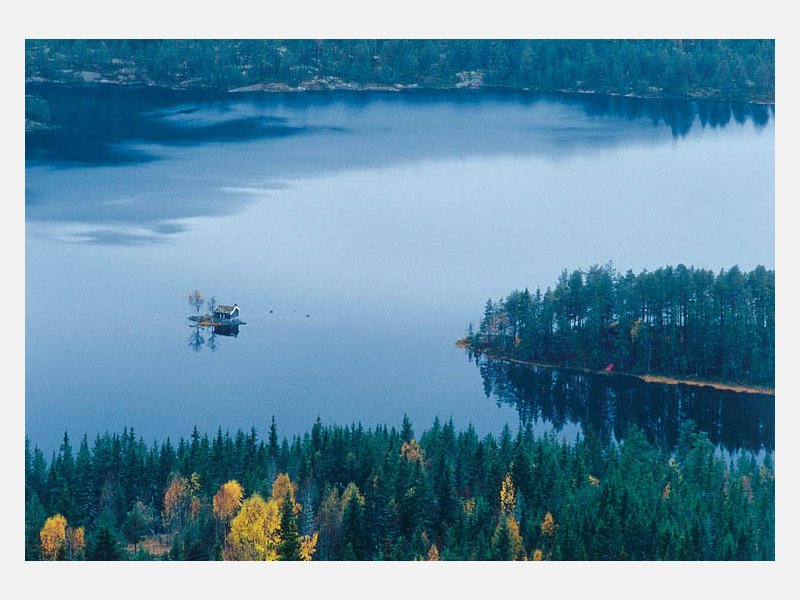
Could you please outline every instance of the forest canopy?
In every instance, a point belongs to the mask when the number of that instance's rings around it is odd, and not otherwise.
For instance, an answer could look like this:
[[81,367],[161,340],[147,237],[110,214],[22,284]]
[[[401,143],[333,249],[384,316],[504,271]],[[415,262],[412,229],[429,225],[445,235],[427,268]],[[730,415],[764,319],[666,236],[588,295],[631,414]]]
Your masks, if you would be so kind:
[[132,429],[81,440],[76,453],[67,434],[49,462],[25,439],[26,559],[119,560],[599,560],[603,559],[732,560],[774,560],[774,470],[769,453],[760,464],[747,452],[729,463],[718,457],[709,437],[687,420],[673,449],[661,449],[648,442],[641,429],[631,428],[622,443],[596,436],[590,429],[569,446],[552,435],[536,436],[528,425],[513,435],[507,425],[499,436],[479,437],[472,425],[458,432],[451,421],[437,421],[418,436],[407,418],[400,427],[324,426],[319,420],[304,435],[280,442],[274,420],[265,440],[252,431],[201,435],[195,428],[190,438],[147,445]]
[[761,266],[744,273],[737,266],[718,272],[679,264],[634,274],[631,270],[621,274],[610,265],[563,271],[553,288],[516,291],[497,301],[487,300],[477,332],[471,324],[464,342],[472,349],[533,362],[541,362],[559,366],[614,370],[633,373],[681,376],[774,386],[775,336],[775,272]]
[[480,87],[522,89],[541,92],[593,92],[658,97],[719,99],[774,102],[774,40],[635,40],[626,39],[604,40],[471,40],[467,39],[357,40],[173,40],[26,40],[26,77],[28,81],[104,82],[229,89],[271,84],[296,89],[317,89],[374,86],[397,86],[427,88]]

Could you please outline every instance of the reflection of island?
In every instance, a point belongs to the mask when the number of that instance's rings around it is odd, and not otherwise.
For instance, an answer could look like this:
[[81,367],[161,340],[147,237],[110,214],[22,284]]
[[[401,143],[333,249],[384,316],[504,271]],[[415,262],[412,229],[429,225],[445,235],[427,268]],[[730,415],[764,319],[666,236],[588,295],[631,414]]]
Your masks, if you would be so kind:
[[549,368],[518,365],[474,356],[482,377],[486,396],[516,407],[524,424],[539,419],[550,422],[559,431],[571,424],[578,424],[585,431],[589,426],[599,435],[622,440],[630,426],[634,425],[643,430],[650,440],[671,448],[677,442],[682,422],[694,420],[699,430],[707,432],[711,441],[726,451],[774,449],[774,397],[761,394],[745,394],[705,387],[648,383],[636,378],[620,376],[585,375]]
[[221,324],[213,326],[212,331],[212,335],[219,335],[229,337],[237,337],[239,333],[239,323],[230,323],[226,324]]

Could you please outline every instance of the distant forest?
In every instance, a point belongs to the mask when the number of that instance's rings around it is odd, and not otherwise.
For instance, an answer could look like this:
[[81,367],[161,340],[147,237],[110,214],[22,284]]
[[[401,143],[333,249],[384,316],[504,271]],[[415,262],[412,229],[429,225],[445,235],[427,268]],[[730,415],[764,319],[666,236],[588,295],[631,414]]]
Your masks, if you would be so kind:
[[774,40],[301,40],[26,40],[26,79],[83,82],[147,83],[151,85],[229,89],[264,84],[321,89],[346,86],[410,86],[423,88],[490,87],[541,91],[592,92],[678,98],[702,97],[719,99],[774,102]]
[[471,323],[465,340],[470,348],[507,357],[562,366],[721,380],[774,387],[775,333],[775,272],[760,266],[749,272],[742,272],[737,266],[719,272],[680,265],[635,274],[630,270],[624,274],[607,265],[570,272],[564,270],[553,288],[515,291],[497,301],[488,300],[478,330]]
[[452,422],[436,422],[418,437],[406,418],[399,430],[382,426],[375,428],[324,426],[318,420],[307,434],[279,442],[274,421],[265,441],[255,431],[202,435],[195,430],[188,440],[148,445],[131,430],[97,436],[92,444],[84,436],[76,453],[67,435],[50,461],[25,438],[25,547],[28,560],[599,560],[774,560],[775,473],[769,452],[760,466],[750,452],[729,464],[715,455],[714,445],[687,420],[672,451],[652,446],[640,429],[630,428],[622,444],[596,436],[590,429],[571,446],[551,436],[535,437],[529,425],[513,435],[507,426],[499,436],[479,437],[471,426],[456,432]]

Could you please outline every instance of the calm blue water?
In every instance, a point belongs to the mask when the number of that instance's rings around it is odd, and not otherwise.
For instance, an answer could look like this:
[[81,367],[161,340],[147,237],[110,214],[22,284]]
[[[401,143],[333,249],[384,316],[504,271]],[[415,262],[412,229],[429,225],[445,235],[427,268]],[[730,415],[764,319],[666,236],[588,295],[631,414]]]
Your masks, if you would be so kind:
[[[405,94],[220,95],[141,89],[35,88],[48,101],[57,129],[27,136],[26,154],[26,431],[40,448],[54,449],[66,429],[73,437],[132,426],[147,440],[187,435],[195,425],[202,431],[256,427],[264,431],[275,414],[281,435],[304,432],[318,415],[325,423],[399,424],[405,412],[421,430],[437,416],[490,433],[520,422],[516,405],[485,394],[481,374],[452,343],[481,312],[485,301],[520,287],[551,286],[561,271],[611,261],[620,271],[681,263],[712,268],[774,266],[774,118],[770,107],[466,93]],[[246,324],[236,338],[203,334],[202,345],[192,348],[187,295],[195,287],[222,303],[239,303]],[[732,433],[733,445],[772,442]],[[568,420],[558,430],[580,429],[581,422]]]

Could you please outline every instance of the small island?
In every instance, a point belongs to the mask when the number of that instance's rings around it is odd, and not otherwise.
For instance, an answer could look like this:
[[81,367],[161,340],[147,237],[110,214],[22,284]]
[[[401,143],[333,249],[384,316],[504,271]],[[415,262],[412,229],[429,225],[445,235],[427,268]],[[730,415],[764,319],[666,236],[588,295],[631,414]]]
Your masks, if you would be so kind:
[[199,314],[199,310],[206,302],[205,296],[199,290],[195,289],[189,295],[189,304],[195,307],[197,314],[188,316],[188,319],[193,322],[191,326],[199,327],[237,326],[247,324],[239,318],[241,313],[240,308],[236,302],[232,305],[217,304],[215,296],[210,297],[207,304],[210,313]]
[[[189,304],[195,308],[196,314],[187,317],[190,322],[189,326],[194,328],[187,345],[198,353],[207,342],[200,331],[210,329],[210,337],[208,341],[209,348],[214,352],[217,348],[216,336],[237,337],[239,333],[239,327],[247,323],[240,318],[241,310],[236,302],[232,305],[218,304],[216,299],[213,295],[206,301],[205,295],[195,288],[188,296]],[[209,311],[200,315],[200,310],[205,305]]]

